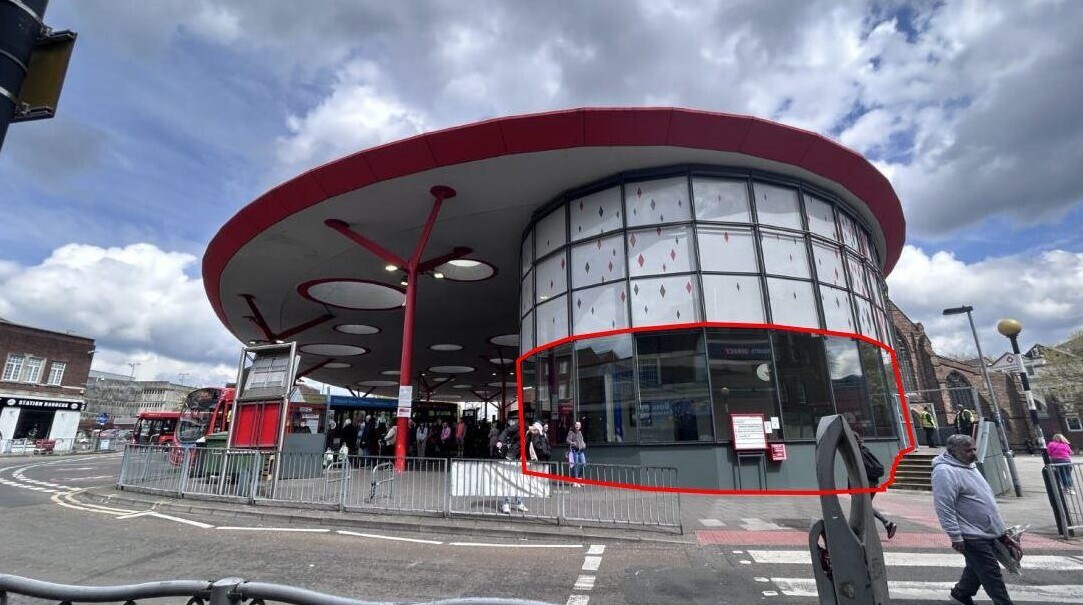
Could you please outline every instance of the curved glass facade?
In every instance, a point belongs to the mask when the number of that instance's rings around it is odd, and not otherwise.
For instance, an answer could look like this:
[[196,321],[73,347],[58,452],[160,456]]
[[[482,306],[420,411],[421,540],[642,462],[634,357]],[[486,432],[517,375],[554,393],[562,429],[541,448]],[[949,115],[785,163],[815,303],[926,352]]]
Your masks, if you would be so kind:
[[[623,175],[579,194],[567,195],[538,215],[523,239],[521,262],[521,352],[571,336],[628,328],[703,322],[738,322],[823,329],[860,335],[890,343],[879,254],[873,247],[867,229],[839,199],[802,182],[762,173],[739,173],[720,168],[684,168],[654,173],[648,178]],[[856,339],[790,331],[743,328],[679,328],[582,339],[548,349],[524,362],[524,404],[528,417],[549,420],[551,437],[559,444],[573,419],[582,419],[589,443],[729,442],[729,413],[760,413],[773,422],[772,440],[812,440],[819,417],[841,412],[867,437],[895,437],[897,433],[891,406],[892,381],[880,348]]]

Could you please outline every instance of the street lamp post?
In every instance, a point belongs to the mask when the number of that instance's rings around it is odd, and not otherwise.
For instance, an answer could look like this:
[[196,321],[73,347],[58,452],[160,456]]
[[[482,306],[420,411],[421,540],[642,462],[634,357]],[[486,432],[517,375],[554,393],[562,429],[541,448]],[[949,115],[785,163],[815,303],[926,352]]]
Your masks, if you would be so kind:
[[[978,360],[990,397],[990,403],[993,409],[993,420],[1001,442],[1002,452],[1006,460],[1016,496],[1022,498],[1022,488],[1014,459],[1014,455],[1010,448],[1002,421],[1000,410],[985,361],[976,329],[972,316],[973,306],[962,306],[943,310],[943,315],[948,316],[966,313],[969,321],[978,354]],[[975,405],[979,406],[976,400]],[[978,411],[980,417],[980,407]]]
[[1013,319],[1004,319],[997,323],[997,330],[1010,340],[1018,366],[1019,375],[1026,399],[1030,419],[1032,423],[1035,437],[1038,446],[1046,463],[1049,462],[1044,435],[1039,422],[1037,407],[1031,390],[1028,376],[1022,358],[1017,338],[1022,329],[1021,323]]

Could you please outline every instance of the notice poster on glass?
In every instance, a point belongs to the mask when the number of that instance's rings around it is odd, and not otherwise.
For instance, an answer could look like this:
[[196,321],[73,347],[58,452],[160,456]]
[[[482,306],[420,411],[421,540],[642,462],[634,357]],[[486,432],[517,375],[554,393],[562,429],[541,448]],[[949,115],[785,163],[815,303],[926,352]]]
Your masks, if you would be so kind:
[[759,450],[767,450],[767,445],[764,422],[764,416],[760,414],[730,414],[733,434],[733,448],[738,451]]

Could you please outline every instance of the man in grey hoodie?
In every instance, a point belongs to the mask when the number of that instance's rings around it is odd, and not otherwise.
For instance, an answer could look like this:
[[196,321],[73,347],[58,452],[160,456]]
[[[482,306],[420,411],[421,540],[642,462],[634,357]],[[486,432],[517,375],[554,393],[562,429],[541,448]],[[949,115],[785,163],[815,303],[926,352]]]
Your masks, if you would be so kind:
[[934,506],[942,528],[952,541],[952,548],[964,555],[965,566],[962,576],[949,595],[957,602],[966,605],[974,604],[973,597],[981,585],[995,605],[1011,605],[1012,601],[1006,589],[996,555],[995,542],[1005,538],[1005,526],[997,508],[992,490],[975,465],[977,455],[974,442],[968,435],[956,434],[948,438],[945,452],[934,459],[932,477]]

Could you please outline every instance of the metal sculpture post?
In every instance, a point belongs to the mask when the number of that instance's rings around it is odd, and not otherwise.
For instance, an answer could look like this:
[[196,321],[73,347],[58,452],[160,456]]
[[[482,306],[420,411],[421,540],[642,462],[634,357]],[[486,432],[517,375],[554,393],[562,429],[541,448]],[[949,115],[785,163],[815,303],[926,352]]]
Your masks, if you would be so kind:
[[[844,514],[838,495],[820,495],[823,518],[812,524],[809,536],[809,546],[820,603],[830,605],[860,604],[865,605],[882,605],[890,602],[883,553],[873,514],[871,494],[866,492],[850,494],[850,513],[848,519]],[[840,414],[822,418],[817,428],[816,471],[819,490],[838,491],[835,479],[836,460],[841,455],[850,487],[854,489],[865,489],[869,487],[860,452],[853,433]]]

